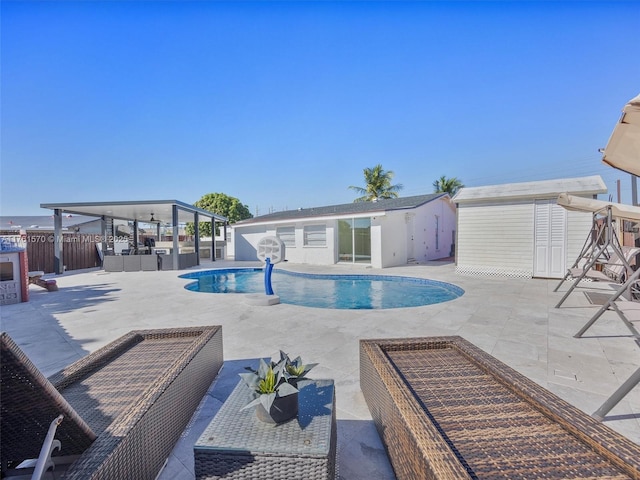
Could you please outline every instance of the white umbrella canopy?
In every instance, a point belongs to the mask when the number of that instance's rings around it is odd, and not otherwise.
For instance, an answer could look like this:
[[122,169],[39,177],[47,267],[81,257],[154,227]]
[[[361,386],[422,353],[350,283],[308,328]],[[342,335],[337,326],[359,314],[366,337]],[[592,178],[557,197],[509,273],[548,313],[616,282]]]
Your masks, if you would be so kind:
[[604,151],[602,161],[610,166],[634,175],[640,176],[640,94],[627,103],[623,109],[622,115],[619,121],[616,125]]
[[557,204],[561,206],[567,210],[606,214],[606,209],[611,208],[613,217],[632,221],[636,222],[640,222],[640,207],[629,205],[604,201],[571,195],[567,193],[561,193],[558,197]]

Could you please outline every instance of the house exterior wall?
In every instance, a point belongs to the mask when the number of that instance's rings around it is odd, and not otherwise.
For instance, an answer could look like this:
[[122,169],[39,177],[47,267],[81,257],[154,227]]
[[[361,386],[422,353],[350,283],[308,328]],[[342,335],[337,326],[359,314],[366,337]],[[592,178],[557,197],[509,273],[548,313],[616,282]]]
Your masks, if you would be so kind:
[[423,206],[427,207],[425,211],[425,215],[421,217],[421,222],[416,224],[416,231],[420,236],[424,234],[427,238],[420,247],[420,254],[418,248],[415,248],[415,255],[416,260],[421,262],[435,260],[451,256],[456,228],[456,214],[454,205],[448,200],[442,199]]
[[[457,205],[458,229],[456,247],[456,272],[463,274],[497,276],[532,277],[534,265],[534,199],[495,202],[483,202]],[[565,260],[567,267],[571,265],[580,252],[591,226],[591,213],[567,211],[567,222]]]
[[[284,224],[289,226],[293,225],[295,229],[295,248],[286,247],[286,259],[292,263],[296,263],[318,265],[334,264],[336,262],[335,247],[337,240],[337,225],[335,220],[319,220],[300,221]],[[315,226],[318,225],[325,225],[326,246],[308,246],[304,245],[304,226]],[[275,226],[272,231],[274,236],[276,232]]]
[[[234,260],[239,261],[250,261],[257,260],[257,245],[260,239],[266,236],[277,236],[277,227],[293,227],[295,232],[295,245],[285,245],[285,259],[293,263],[314,264],[324,265],[336,263],[335,247],[337,240],[336,234],[337,226],[335,220],[312,220],[307,222],[300,221],[294,222],[285,222],[254,226],[234,226],[232,237]],[[324,225],[326,229],[326,246],[321,247],[304,246],[304,227],[308,225]]]
[[[374,213],[370,214],[371,224],[371,267],[382,268],[407,264],[407,260],[424,261],[447,257],[450,255],[452,233],[455,229],[455,209],[446,196],[415,208]],[[322,218],[307,218],[291,221],[274,222],[260,225],[234,225],[232,237],[234,245],[229,250],[237,261],[256,260],[256,247],[259,240],[266,235],[276,235],[278,227],[293,227],[295,232],[295,246],[287,245],[285,257],[289,262],[302,264],[331,265],[338,262],[338,218],[348,219],[354,217],[346,215],[344,217]],[[326,246],[304,246],[304,228],[311,225],[324,225],[326,229]],[[408,259],[408,215],[413,219],[414,254],[412,259]],[[435,219],[437,215],[439,230],[438,234],[439,244],[436,249]],[[363,218],[363,214],[356,217]]]
[[[451,252],[452,240],[456,227],[456,216],[454,207],[447,198],[442,198],[410,210],[388,211],[385,217],[380,217],[382,245],[381,249],[382,257],[381,267],[387,267],[403,265],[411,261],[422,263],[433,260],[449,257]],[[413,254],[409,250],[410,237],[413,233]],[[436,224],[438,229],[436,240]],[[411,225],[414,231],[410,232]]]
[[[407,247],[405,217],[405,212],[388,212],[388,215],[376,218],[377,224],[376,235],[379,239],[381,247],[380,249],[379,268],[383,268],[407,264]],[[372,266],[375,266],[372,261]]]
[[247,226],[240,229],[233,228],[232,239],[233,247],[232,249],[234,257],[236,261],[257,261],[257,245],[260,239],[268,235],[267,230],[265,226]]

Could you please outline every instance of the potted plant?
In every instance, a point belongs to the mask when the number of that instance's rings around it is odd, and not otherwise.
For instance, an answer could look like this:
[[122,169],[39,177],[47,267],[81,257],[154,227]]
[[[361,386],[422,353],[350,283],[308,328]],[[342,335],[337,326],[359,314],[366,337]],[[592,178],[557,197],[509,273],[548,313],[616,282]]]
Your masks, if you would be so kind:
[[264,422],[278,424],[297,416],[298,410],[298,383],[307,379],[306,375],[316,364],[304,364],[299,356],[292,361],[285,352],[280,351],[280,359],[277,363],[272,360],[268,363],[261,359],[257,371],[247,366],[248,373],[239,374],[242,379],[252,392],[252,401],[241,410],[256,407],[256,416]]

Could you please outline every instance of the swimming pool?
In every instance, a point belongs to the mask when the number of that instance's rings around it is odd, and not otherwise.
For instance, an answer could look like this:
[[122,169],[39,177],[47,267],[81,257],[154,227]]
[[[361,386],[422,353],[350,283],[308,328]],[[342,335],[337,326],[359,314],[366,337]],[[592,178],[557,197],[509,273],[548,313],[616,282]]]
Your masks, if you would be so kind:
[[[274,293],[279,296],[282,303],[321,308],[346,309],[386,309],[421,306],[449,301],[464,295],[464,290],[457,286],[449,283],[420,278],[376,275],[330,275],[308,274],[279,270],[273,270],[272,281]],[[201,271],[184,274],[179,278],[194,279],[184,288],[196,292],[219,293],[264,293],[264,271],[260,268],[238,268]]]

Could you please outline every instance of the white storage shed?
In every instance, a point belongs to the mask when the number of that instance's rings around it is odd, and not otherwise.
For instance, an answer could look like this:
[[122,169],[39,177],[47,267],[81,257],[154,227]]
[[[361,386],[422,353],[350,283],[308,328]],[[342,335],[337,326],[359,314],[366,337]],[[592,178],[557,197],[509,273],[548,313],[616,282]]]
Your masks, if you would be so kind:
[[589,198],[594,198],[607,192],[606,185],[600,176],[585,177],[463,188],[452,198],[457,206],[456,273],[474,275],[524,277],[562,278],[570,265],[580,253],[592,225],[592,214],[587,212],[568,211],[557,204],[558,194],[563,193]]

